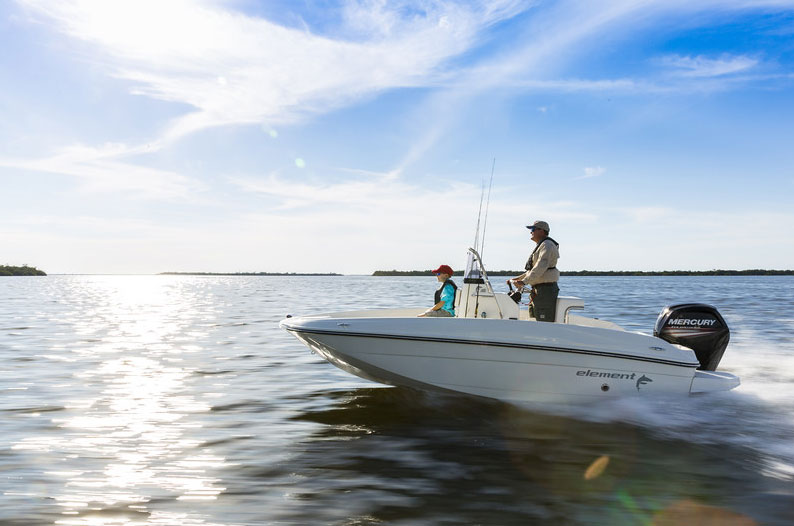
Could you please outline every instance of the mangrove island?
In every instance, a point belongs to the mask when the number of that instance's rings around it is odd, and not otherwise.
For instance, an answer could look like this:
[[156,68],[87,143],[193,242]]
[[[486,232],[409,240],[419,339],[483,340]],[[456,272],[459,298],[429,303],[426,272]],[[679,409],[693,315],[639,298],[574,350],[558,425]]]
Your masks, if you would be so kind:
[[34,267],[30,267],[26,265],[18,266],[0,265],[0,276],[46,276],[45,272]]

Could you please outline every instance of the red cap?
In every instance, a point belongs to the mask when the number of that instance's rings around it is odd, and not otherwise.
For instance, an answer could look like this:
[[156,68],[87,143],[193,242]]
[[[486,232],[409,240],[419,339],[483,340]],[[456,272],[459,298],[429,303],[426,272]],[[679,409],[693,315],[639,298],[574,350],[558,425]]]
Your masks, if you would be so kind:
[[435,274],[447,274],[451,276],[452,276],[454,272],[453,271],[451,267],[447,265],[440,265],[438,268],[432,271]]

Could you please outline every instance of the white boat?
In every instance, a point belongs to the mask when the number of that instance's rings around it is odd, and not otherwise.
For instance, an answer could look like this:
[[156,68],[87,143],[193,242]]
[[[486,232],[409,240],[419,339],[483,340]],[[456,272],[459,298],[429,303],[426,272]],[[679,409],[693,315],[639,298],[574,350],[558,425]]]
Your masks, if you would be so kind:
[[450,318],[417,317],[425,308],[363,310],[284,318],[279,325],[338,368],[360,377],[385,384],[460,393],[509,401],[549,402],[584,401],[611,397],[698,393],[729,390],[739,385],[739,377],[715,370],[729,341],[728,326],[714,307],[701,304],[667,306],[659,316],[653,336],[625,330],[613,323],[573,313],[584,308],[584,301],[575,297],[559,297],[555,322],[537,322],[507,294],[494,292],[477,251],[469,249],[466,272],[455,299],[457,317]]

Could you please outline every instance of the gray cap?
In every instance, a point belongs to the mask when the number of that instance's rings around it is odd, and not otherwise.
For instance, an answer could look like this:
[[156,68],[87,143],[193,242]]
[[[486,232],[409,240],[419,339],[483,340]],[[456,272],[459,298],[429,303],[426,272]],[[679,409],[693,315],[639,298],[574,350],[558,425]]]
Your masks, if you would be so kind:
[[550,232],[550,228],[547,222],[539,220],[535,221],[532,225],[528,225],[527,228],[533,231],[537,228],[544,230],[548,233]]

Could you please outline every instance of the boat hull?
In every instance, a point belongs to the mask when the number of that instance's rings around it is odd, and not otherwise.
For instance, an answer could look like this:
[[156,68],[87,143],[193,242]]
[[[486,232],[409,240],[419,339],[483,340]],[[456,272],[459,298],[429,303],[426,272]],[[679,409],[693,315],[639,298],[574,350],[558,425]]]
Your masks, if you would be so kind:
[[[286,319],[281,325],[323,358],[343,370],[366,379],[386,384],[466,394],[510,401],[582,401],[604,398],[670,393],[690,394],[698,372],[698,363],[692,351],[673,346],[657,338],[629,332],[554,324],[509,320],[398,318],[350,318],[319,317]],[[702,391],[731,389],[734,377],[724,374],[696,382]]]

